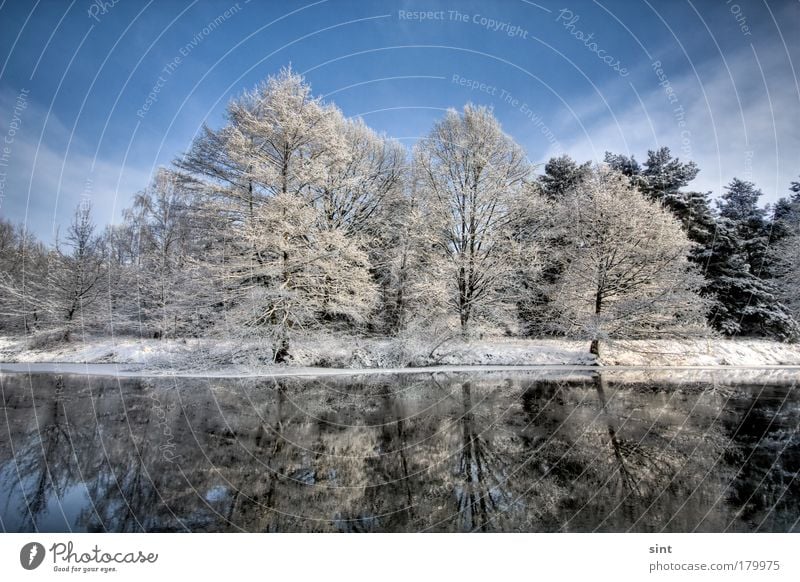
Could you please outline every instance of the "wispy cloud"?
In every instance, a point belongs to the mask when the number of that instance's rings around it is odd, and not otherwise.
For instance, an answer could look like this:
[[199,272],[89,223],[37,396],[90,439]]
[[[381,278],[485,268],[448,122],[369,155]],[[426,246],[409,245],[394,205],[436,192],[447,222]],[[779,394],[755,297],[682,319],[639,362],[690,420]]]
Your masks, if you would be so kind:
[[[756,50],[748,45],[735,53],[725,55],[726,67],[719,57],[695,65],[697,75],[691,70],[675,75],[665,66],[663,74],[675,95],[670,97],[654,69],[643,71],[624,88],[617,80],[610,89],[611,93],[630,91],[625,107],[613,107],[613,117],[597,95],[576,103],[577,121],[571,116],[560,118],[559,136],[573,136],[561,138],[564,150],[577,159],[601,160],[605,150],[635,154],[641,161],[648,149],[668,145],[676,156],[696,161],[702,170],[692,187],[717,193],[735,176],[754,181],[765,193],[765,202],[772,202],[786,194],[790,182],[800,174],[800,134],[795,130],[800,116],[800,101],[784,48],[777,44]],[[610,103],[621,103],[616,94],[606,100]],[[582,124],[586,131],[575,131]]]
[[[121,208],[127,205],[130,195],[147,184],[151,170],[104,157],[102,150],[95,158],[95,148],[79,139],[71,138],[71,130],[56,116],[41,106],[32,95],[20,115],[16,131],[9,149],[1,213],[16,220],[25,220],[28,227],[45,240],[52,239],[60,226],[62,230],[72,217],[72,210],[84,197],[93,203],[95,220],[100,225],[118,220]],[[0,110],[3,116],[0,126],[0,135],[5,136],[13,119],[12,114],[18,93],[0,89]]]

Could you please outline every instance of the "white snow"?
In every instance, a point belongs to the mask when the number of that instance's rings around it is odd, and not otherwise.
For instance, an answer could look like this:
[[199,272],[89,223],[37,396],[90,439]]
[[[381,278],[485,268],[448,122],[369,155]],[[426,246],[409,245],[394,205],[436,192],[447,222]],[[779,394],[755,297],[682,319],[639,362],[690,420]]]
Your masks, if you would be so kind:
[[762,340],[748,339],[730,339],[710,338],[694,340],[650,340],[620,341],[616,342],[602,354],[602,362],[606,365],[639,366],[740,366],[800,365],[800,344],[793,344]]
[[[95,338],[31,350],[25,339],[0,337],[0,362],[30,365],[30,371],[44,371],[40,364],[58,364],[66,371],[64,364],[71,364],[69,371],[85,372],[87,363],[98,373],[155,374],[195,374],[199,376],[230,375],[313,375],[411,371],[457,371],[468,367],[489,370],[546,366],[555,368],[572,369],[595,365],[594,357],[588,353],[588,342],[558,339],[529,340],[502,338],[490,338],[472,341],[450,340],[431,352],[434,345],[419,340],[383,339],[325,336],[294,341],[291,350],[291,362],[278,366],[270,365],[268,348],[259,343],[214,339],[168,340],[121,338]],[[643,368],[678,366],[682,368],[800,366],[800,345],[748,339],[706,339],[702,340],[643,340],[608,343],[602,347],[601,364],[606,367]],[[4,363],[2,369],[12,371]]]
[[358,369],[266,366],[256,370],[244,370],[237,368],[226,368],[204,371],[187,371],[148,369],[126,364],[30,363],[0,363],[0,372],[11,373],[52,373],[132,377],[232,378],[276,377],[352,376],[378,374],[429,374],[444,373],[448,374],[486,372],[540,372],[544,374],[552,372],[560,378],[571,375],[586,377],[599,368],[592,366],[441,366],[398,368],[364,368]]

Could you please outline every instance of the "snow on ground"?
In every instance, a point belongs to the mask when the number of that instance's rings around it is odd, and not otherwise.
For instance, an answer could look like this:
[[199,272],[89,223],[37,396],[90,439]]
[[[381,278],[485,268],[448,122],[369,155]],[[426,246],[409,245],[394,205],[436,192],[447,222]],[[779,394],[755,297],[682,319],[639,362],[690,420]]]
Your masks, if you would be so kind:
[[[13,363],[118,364],[117,370],[211,374],[247,375],[253,372],[263,373],[313,371],[314,376],[325,370],[397,371],[401,369],[441,366],[445,369],[462,366],[596,366],[594,357],[588,353],[588,342],[558,339],[526,339],[492,338],[470,341],[452,339],[442,343],[403,339],[386,339],[322,336],[295,340],[292,345],[290,363],[279,366],[270,365],[271,351],[261,342],[209,339],[165,340],[129,338],[89,338],[85,341],[59,342],[39,346],[22,338],[0,338],[0,362]],[[705,339],[701,340],[642,340],[608,343],[602,347],[602,366],[645,367],[676,366],[686,367],[747,366],[800,366],[800,345],[745,339]]]
[[617,341],[601,355],[603,365],[640,366],[741,366],[800,365],[800,344],[790,344],[770,341],[749,339],[729,339],[712,338],[693,340],[653,340]]
[[226,378],[273,377],[300,377],[353,376],[373,374],[441,374],[507,372],[537,372],[539,377],[546,377],[550,374],[562,380],[568,378],[589,378],[599,368],[591,366],[440,366],[395,368],[360,368],[362,369],[266,366],[256,370],[245,370],[233,367],[204,371],[168,370],[164,369],[147,369],[128,364],[56,363],[0,363],[0,372],[11,373],[46,373],[134,377]]

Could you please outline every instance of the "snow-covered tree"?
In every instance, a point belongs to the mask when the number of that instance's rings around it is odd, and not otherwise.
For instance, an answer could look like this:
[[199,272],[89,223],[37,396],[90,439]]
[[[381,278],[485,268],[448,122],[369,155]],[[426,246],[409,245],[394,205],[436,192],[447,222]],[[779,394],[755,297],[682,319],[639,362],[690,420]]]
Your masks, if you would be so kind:
[[686,218],[682,215],[687,211],[688,203],[685,193],[680,190],[686,186],[699,174],[699,169],[693,161],[681,162],[677,157],[673,158],[669,147],[662,147],[655,150],[648,150],[647,159],[642,166],[632,157],[605,152],[605,161],[613,169],[628,177],[633,185],[651,199],[662,203],[681,220]]
[[548,290],[561,275],[560,268],[558,247],[564,243],[550,226],[551,213],[549,207],[554,203],[559,203],[562,198],[578,186],[591,172],[591,162],[579,164],[567,155],[552,158],[545,164],[544,172],[529,189],[523,207],[524,218],[519,224],[520,236],[522,240],[538,245],[541,249],[541,271],[534,273],[521,273],[522,296],[518,304],[518,313],[525,335],[549,334],[555,332],[552,325],[553,311],[552,299],[548,294]]
[[640,187],[642,192],[653,199],[664,203],[667,208],[677,214],[686,205],[685,196],[679,189],[687,186],[699,174],[699,169],[695,163],[691,161],[684,163],[677,158],[673,158],[668,147],[663,147],[656,150],[649,150],[648,155],[641,174],[642,180]]
[[251,187],[260,193],[269,195],[290,194],[311,196],[312,186],[326,182],[329,167],[336,165],[344,156],[344,137],[340,130],[343,124],[341,112],[334,106],[325,104],[318,98],[312,97],[310,87],[301,76],[284,68],[277,76],[269,78],[231,103],[228,110],[231,129],[227,144],[229,154],[239,165],[247,168],[246,176]]
[[290,330],[311,323],[310,313],[323,322],[340,318],[362,323],[366,306],[372,306],[374,286],[369,277],[369,261],[364,251],[366,224],[396,185],[404,160],[397,147],[359,123],[346,120],[338,109],[314,97],[304,78],[287,68],[229,103],[226,126],[217,131],[207,130],[176,165],[185,172],[188,186],[200,193],[195,213],[206,218],[209,247],[205,265],[220,275],[225,304],[231,306],[229,323],[252,330],[270,330],[279,346],[274,357],[279,361],[287,356]]
[[452,109],[416,147],[414,160],[416,177],[423,207],[437,236],[436,249],[445,259],[451,304],[458,317],[462,333],[467,334],[471,322],[477,317],[492,317],[492,309],[500,307],[500,312],[513,313],[506,302],[516,300],[514,277],[521,263],[531,263],[524,255],[533,251],[515,243],[513,226],[518,217],[519,196],[532,170],[521,148],[501,129],[500,125],[488,109],[467,105],[461,114]]
[[400,194],[405,168],[406,150],[401,144],[378,134],[364,124],[362,120],[343,119],[339,121],[338,131],[343,139],[336,156],[331,156],[323,181],[317,181],[312,187],[314,205],[319,208],[326,227],[340,229],[350,233],[361,233],[374,228],[381,212],[390,202]]
[[770,242],[777,242],[800,231],[800,182],[793,181],[790,186],[791,196],[780,198],[772,209]]
[[0,306],[0,330],[34,332],[42,322],[42,301],[47,268],[47,249],[21,225],[17,226],[4,219],[0,219]]
[[281,193],[271,198],[256,210],[254,220],[246,225],[240,234],[247,248],[254,250],[252,258],[235,252],[220,268],[225,281],[228,324],[238,333],[242,331],[272,335],[276,346],[274,358],[278,363],[287,358],[291,331],[317,325],[327,320],[341,318],[355,325],[363,323],[375,305],[378,290],[370,278],[368,257],[355,241],[339,229],[318,229],[319,216],[317,210],[304,199],[290,193]]
[[439,249],[439,234],[434,227],[434,223],[421,203],[416,192],[413,188],[408,196],[393,200],[381,221],[384,228],[374,239],[378,244],[374,263],[380,272],[378,280],[382,291],[382,310],[384,327],[389,334],[406,333],[424,330],[431,331],[432,326],[442,325],[444,330],[448,314],[452,309],[449,299],[448,263]]
[[718,202],[719,217],[711,258],[707,272],[710,288],[716,296],[717,304],[710,315],[713,326],[729,335],[765,335],[787,340],[797,335],[798,327],[785,305],[780,302],[778,290],[770,277],[770,269],[766,267],[769,256],[769,226],[766,220],[766,210],[758,206],[758,201],[762,193],[751,183],[734,178]]
[[95,305],[105,292],[107,280],[104,255],[101,238],[95,234],[95,227],[91,218],[91,203],[80,203],[76,210],[63,242],[57,241],[48,261],[47,295],[44,301],[47,310],[59,328],[63,329],[63,339],[68,342],[76,326],[84,327],[95,323],[98,315]]
[[786,237],[775,245],[771,250],[776,267],[777,275],[776,282],[779,300],[787,307],[795,321],[800,321],[800,231]]
[[769,227],[766,219],[768,211],[758,205],[759,200],[763,194],[753,183],[735,178],[725,187],[725,191],[717,202],[720,217],[728,222],[734,230],[745,251],[752,270],[758,275],[763,267],[769,241]]
[[634,155],[626,156],[622,154],[616,154],[606,151],[604,157],[604,163],[608,165],[611,169],[616,171],[630,178],[633,184],[638,186],[641,181],[641,175],[642,169],[640,164],[636,161]]
[[149,187],[135,196],[132,208],[128,215],[132,224],[137,230],[137,267],[135,271],[135,281],[137,292],[135,296],[136,316],[155,338],[168,335],[176,336],[183,320],[183,313],[190,311],[185,293],[183,271],[187,256],[190,222],[189,215],[189,198],[172,172],[162,169],[157,172]]
[[773,208],[771,229],[770,248],[767,257],[767,262],[780,302],[788,308],[795,322],[800,322],[800,256],[800,182],[794,180],[790,186],[791,195],[780,199]]
[[185,156],[176,161],[176,166],[194,180],[194,187],[200,192],[237,202],[230,208],[251,219],[256,207],[269,196],[284,193],[312,196],[311,186],[325,182],[329,168],[338,163],[343,155],[342,116],[338,109],[312,96],[310,87],[301,76],[287,67],[229,103],[226,114],[227,124],[217,131],[205,127]]
[[567,195],[557,209],[556,229],[566,243],[561,250],[562,273],[552,292],[559,312],[558,324],[570,334],[582,335],[591,340],[590,352],[600,355],[600,341],[606,338],[649,336],[683,333],[700,329],[705,313],[705,305],[697,293],[703,281],[687,258],[692,247],[677,220],[661,204],[647,199],[633,187],[625,176],[606,167],[594,169],[589,177]]

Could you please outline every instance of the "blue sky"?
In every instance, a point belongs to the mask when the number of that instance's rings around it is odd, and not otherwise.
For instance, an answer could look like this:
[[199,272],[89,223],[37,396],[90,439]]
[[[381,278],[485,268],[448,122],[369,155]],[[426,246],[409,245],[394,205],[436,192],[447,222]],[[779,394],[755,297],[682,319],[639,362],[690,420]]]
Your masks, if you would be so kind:
[[554,154],[567,153],[579,160],[600,160],[607,149],[644,158],[648,148],[667,145],[682,159],[694,159],[702,170],[693,187],[718,193],[734,175],[757,182],[768,203],[787,193],[789,182],[800,174],[800,40],[800,2],[793,0],[558,1],[357,1],[353,0],[194,2],[0,0],[0,215],[25,224],[47,241],[60,224],[66,224],[80,198],[92,199],[98,224],[117,221],[134,192],[144,187],[154,170],[184,152],[203,123],[221,125],[226,101],[288,64],[306,76],[316,94],[336,103],[348,116],[361,116],[371,126],[412,146],[449,107],[461,108],[467,101],[491,106],[507,132],[523,145],[532,161],[541,164]]

